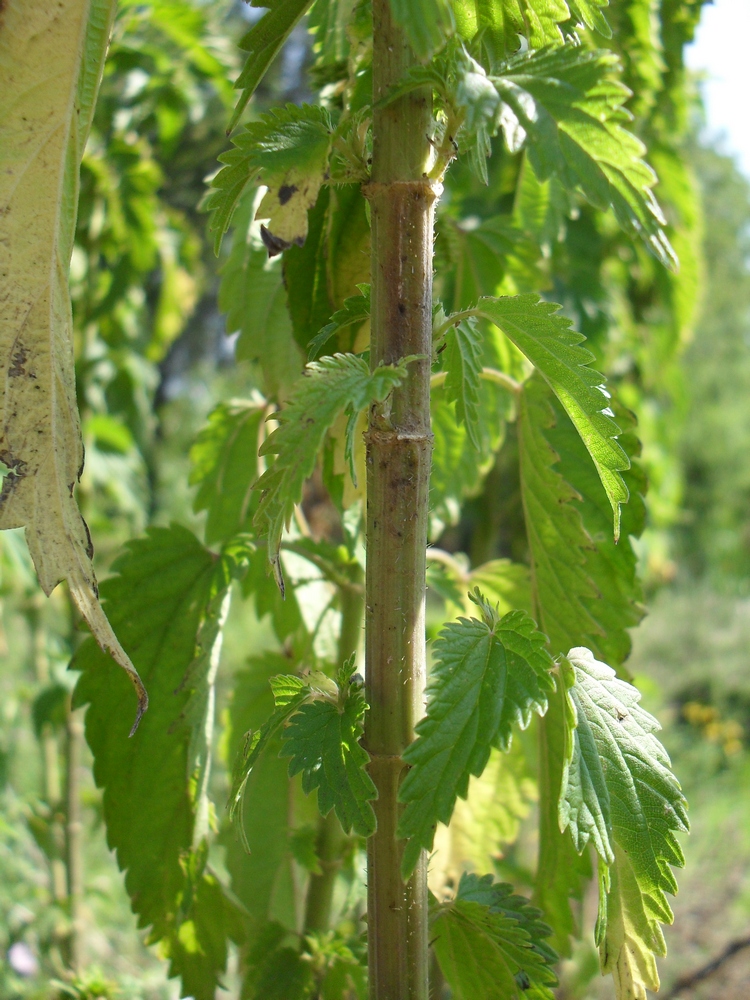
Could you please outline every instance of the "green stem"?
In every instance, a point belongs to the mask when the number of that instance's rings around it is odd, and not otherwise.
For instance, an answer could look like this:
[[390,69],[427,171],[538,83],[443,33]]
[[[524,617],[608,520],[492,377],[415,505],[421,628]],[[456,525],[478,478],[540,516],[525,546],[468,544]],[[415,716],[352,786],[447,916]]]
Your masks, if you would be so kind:
[[425,671],[424,597],[429,479],[432,438],[430,427],[430,362],[432,343],[432,259],[434,202],[439,191],[427,178],[430,156],[431,98],[429,90],[417,90],[384,106],[378,103],[415,61],[401,30],[391,21],[390,0],[373,0],[373,161],[371,181],[365,187],[372,219],[371,364],[392,363],[410,354],[423,358],[409,366],[409,376],[385,403],[372,407],[367,435],[367,470],[366,677],[368,705],[365,744],[371,758],[370,772],[379,793],[375,803],[378,831],[368,840],[368,932],[370,1000],[428,1000],[426,853],[407,884],[400,877],[401,845],[396,834],[400,810],[397,796],[403,769],[402,753],[414,738],[414,726],[423,714]]
[[[328,815],[319,821],[316,849],[321,871],[311,875],[307,893],[304,926],[305,932],[323,932],[329,929],[336,878],[342,863],[342,857],[348,841],[335,814],[332,810]],[[360,567],[352,566],[351,578],[347,580],[347,585],[338,591],[341,609],[341,624],[337,654],[339,663],[343,663],[353,653],[357,652],[361,643],[364,606],[364,595]]]

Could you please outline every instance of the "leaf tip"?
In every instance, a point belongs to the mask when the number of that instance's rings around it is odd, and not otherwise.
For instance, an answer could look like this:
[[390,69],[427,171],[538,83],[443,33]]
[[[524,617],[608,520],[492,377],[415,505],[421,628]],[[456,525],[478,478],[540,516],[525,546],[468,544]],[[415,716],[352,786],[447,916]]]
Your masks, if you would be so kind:
[[129,738],[132,738],[136,732],[143,716],[147,710],[149,705],[149,700],[147,692],[138,674],[134,675],[130,675],[135,688],[138,700],[138,704],[135,719],[129,733]]

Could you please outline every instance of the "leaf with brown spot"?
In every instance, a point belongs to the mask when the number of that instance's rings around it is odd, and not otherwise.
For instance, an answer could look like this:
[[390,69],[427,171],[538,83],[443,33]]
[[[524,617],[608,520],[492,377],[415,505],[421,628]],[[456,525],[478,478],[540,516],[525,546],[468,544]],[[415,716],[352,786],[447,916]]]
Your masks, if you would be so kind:
[[324,179],[326,159],[321,161],[316,171],[310,173],[308,169],[294,168],[284,175],[279,183],[271,183],[256,212],[256,219],[268,219],[268,224],[265,228],[264,240],[271,256],[280,251],[269,246],[269,236],[282,251],[293,245],[304,246],[308,228],[308,210],[314,206]]

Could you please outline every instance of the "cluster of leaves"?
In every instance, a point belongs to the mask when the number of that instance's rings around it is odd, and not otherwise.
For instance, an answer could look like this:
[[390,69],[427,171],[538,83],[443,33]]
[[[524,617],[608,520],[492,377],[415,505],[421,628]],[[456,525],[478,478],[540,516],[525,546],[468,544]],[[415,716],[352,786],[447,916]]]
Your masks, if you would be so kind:
[[[694,23],[664,10],[665,60],[656,68],[656,43],[623,26],[602,0],[392,0],[392,12],[421,60],[382,103],[427,86],[434,94],[432,179],[447,188],[437,216],[432,412],[435,443],[430,499],[433,542],[459,522],[469,500],[486,514],[497,507],[487,475],[505,461],[515,490],[515,549],[492,537],[472,565],[437,547],[430,597],[442,605],[426,714],[404,758],[410,769],[400,787],[404,877],[486,775],[491,761],[513,789],[512,753],[529,777],[521,735],[533,723],[539,736],[540,851],[532,904],[492,877],[461,876],[454,898],[434,903],[434,953],[455,997],[552,996],[554,963],[577,931],[570,901],[583,892],[591,842],[599,855],[601,903],[596,932],[603,972],[613,972],[619,998],[640,997],[658,985],[653,956],[664,951],[660,923],[672,918],[664,893],[676,889],[670,866],[683,863],[674,833],[687,829],[684,801],[635,689],[615,676],[629,653],[628,630],[642,615],[632,538],[643,532],[645,488],[633,413],[656,387],[655,373],[690,324],[691,297],[670,273],[676,246],[690,273],[694,223],[689,184],[663,184],[658,205],[642,138],[669,175],[679,137],[681,51]],[[205,514],[204,543],[184,527],[152,528],[121,555],[101,592],[116,633],[148,688],[152,705],[133,741],[119,707],[128,698],[125,678],[91,639],[79,648],[75,704],[88,705],[86,725],[107,826],[140,925],[161,945],[187,996],[208,1000],[222,981],[230,940],[239,946],[244,997],[363,997],[366,977],[359,933],[359,849],[375,829],[374,791],[360,739],[366,707],[352,658],[362,615],[363,414],[405,380],[414,357],[369,369],[369,214],[363,194],[372,142],[370,7],[345,0],[273,0],[239,43],[249,57],[235,85],[242,92],[231,125],[236,126],[266,71],[311,8],[313,78],[323,85],[318,101],[256,113],[240,127],[205,200],[217,253],[230,226],[233,240],[222,262],[219,301],[247,376],[246,397],[219,402],[191,450],[195,513]],[[131,458],[129,471],[146,491],[154,368],[189,319],[208,260],[199,248],[194,210],[162,190],[188,131],[227,97],[227,61],[207,44],[206,13],[161,2],[123,7],[84,166],[73,288],[87,433],[97,451]],[[210,779],[219,655],[232,586],[271,627],[275,647],[237,671],[222,744],[234,773],[229,824],[220,827],[230,885],[211,866],[217,784]],[[666,316],[656,359],[633,346],[655,308]],[[332,909],[334,879],[347,885],[346,902]],[[327,897],[326,931],[309,915]],[[169,46],[186,54],[175,79]],[[599,369],[622,373],[610,387]],[[109,462],[104,480],[125,469]]]

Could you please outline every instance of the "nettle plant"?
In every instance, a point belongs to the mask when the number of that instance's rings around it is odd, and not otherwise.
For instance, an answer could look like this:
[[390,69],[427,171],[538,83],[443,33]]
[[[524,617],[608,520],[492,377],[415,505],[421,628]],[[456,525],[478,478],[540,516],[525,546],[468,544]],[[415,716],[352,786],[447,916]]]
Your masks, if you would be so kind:
[[[0,173],[3,364],[1,527],[23,526],[45,591],[64,579],[92,633],[73,660],[107,826],[138,919],[181,977],[183,996],[214,997],[233,941],[239,948],[244,997],[399,999],[553,997],[556,963],[580,932],[580,900],[596,868],[600,895],[594,938],[619,998],[642,998],[659,984],[656,968],[682,853],[675,835],[687,830],[686,806],[651,717],[621,670],[641,608],[632,538],[643,529],[643,482],[632,415],[609,394],[570,320],[538,292],[549,288],[547,260],[569,217],[588,202],[668,268],[676,267],[642,143],[628,131],[627,91],[600,0],[272,0],[240,44],[250,55],[239,78],[232,144],[205,200],[218,250],[231,225],[231,248],[223,264],[220,304],[256,379],[251,395],[219,404],[191,451],[196,510],[206,512],[204,542],[183,527],[155,528],[127,546],[102,589],[108,620],[99,605],[89,535],[72,496],[83,460],[75,399],[67,270],[74,230],[78,173],[113,15],[109,0],[67,0],[53,8],[9,0],[0,20],[0,91],[18,96],[0,124],[8,169]],[[521,771],[538,781],[538,864],[530,901],[493,877],[492,828],[483,871],[457,872],[461,805],[484,780],[495,807],[510,814]],[[435,544],[499,456],[519,482],[528,560],[476,564]],[[234,825],[219,834],[231,887],[212,849],[221,811],[210,776],[219,652],[232,593],[270,619],[278,644],[237,674],[220,745],[234,775],[228,804]],[[276,108],[238,125],[253,93],[296,25],[304,18],[315,37],[310,75],[317,102]],[[456,204],[484,198],[482,185],[506,208],[489,217],[458,216]],[[426,656],[426,584],[432,614],[445,622]],[[135,684],[139,707],[134,727],[127,676]]]

